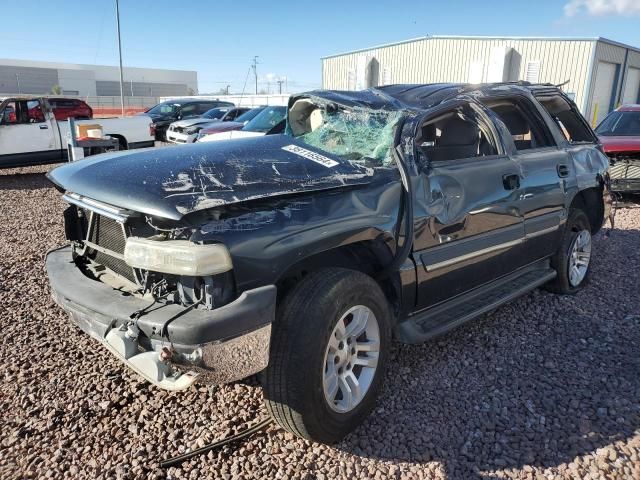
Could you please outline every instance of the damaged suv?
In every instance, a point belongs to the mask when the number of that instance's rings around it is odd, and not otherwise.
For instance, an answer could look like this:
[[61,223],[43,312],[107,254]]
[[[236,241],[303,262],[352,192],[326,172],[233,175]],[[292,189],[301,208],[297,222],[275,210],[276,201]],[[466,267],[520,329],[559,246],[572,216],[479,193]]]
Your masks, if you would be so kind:
[[610,212],[606,156],[598,149],[596,137],[571,100],[554,86],[521,84],[474,85],[396,85],[355,92],[318,91],[291,97],[285,134],[153,150],[106,154],[59,167],[48,174],[69,205],[64,214],[69,245],[48,253],[46,263],[54,299],[71,314],[72,321],[146,379],[161,388],[179,390],[197,382],[227,383],[260,372],[266,407],[278,425],[303,438],[334,443],[356,427],[372,409],[381,387],[392,339],[409,343],[423,342],[540,286],[565,294],[577,291],[588,278],[593,238]]

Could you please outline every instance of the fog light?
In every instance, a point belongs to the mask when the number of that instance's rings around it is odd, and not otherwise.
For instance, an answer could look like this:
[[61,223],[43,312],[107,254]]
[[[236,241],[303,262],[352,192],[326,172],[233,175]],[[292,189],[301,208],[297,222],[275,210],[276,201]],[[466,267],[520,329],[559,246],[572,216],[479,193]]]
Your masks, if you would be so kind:
[[158,272],[189,276],[207,276],[225,272],[232,269],[231,257],[226,247],[220,244],[210,244],[206,245],[196,244],[187,240],[176,240],[158,241],[135,237],[129,237],[126,242],[124,256],[125,263],[133,267]]

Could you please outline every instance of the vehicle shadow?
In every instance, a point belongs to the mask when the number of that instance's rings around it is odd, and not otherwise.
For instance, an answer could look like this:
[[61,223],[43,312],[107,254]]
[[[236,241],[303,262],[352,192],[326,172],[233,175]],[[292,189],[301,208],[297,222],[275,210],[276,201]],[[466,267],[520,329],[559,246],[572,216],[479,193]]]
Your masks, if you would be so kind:
[[449,478],[497,478],[494,472],[525,467],[529,470],[554,467],[574,478],[583,478],[589,470],[579,465],[581,456],[595,455],[605,463],[621,453],[609,453],[610,444],[630,439],[640,427],[640,301],[636,298],[640,287],[640,259],[636,253],[640,248],[640,230],[616,230],[609,240],[600,235],[594,240],[595,256],[589,286],[574,296],[559,296],[537,290],[434,341],[419,346],[397,345],[393,351],[382,394],[377,407],[364,424],[338,445],[339,449],[354,455],[389,461],[420,464],[439,462]]

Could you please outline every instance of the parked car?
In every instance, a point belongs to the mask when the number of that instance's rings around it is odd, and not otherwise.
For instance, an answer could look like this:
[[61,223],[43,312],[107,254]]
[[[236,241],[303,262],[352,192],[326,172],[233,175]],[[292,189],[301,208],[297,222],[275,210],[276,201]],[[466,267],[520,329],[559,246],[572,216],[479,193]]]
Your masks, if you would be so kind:
[[197,136],[196,141],[208,135],[235,130],[240,130],[266,107],[256,107],[239,116],[236,120],[227,122],[212,122],[202,126]]
[[85,102],[78,99],[49,97],[47,100],[55,116],[56,120],[67,120],[68,118],[83,119],[93,119],[93,109]]
[[150,116],[154,123],[156,140],[161,141],[166,141],[166,132],[170,124],[179,120],[200,116],[213,108],[226,106],[231,107],[235,106],[233,103],[219,100],[190,99],[176,99],[160,103],[145,112],[144,114]]
[[198,136],[197,142],[212,142],[224,140],[262,136],[268,133],[281,133],[284,129],[285,123],[286,107],[282,106],[271,106],[266,107],[251,120],[239,129],[234,129],[216,133],[208,134],[203,131],[203,135]]
[[394,85],[357,92],[316,91],[291,97],[285,134],[113,155],[56,168],[47,175],[70,205],[64,215],[69,244],[47,254],[46,265],[54,299],[72,315],[70,319],[143,377],[161,388],[180,390],[197,381],[222,384],[264,370],[261,376],[266,408],[279,426],[301,437],[331,444],[353,430],[372,410],[381,388],[393,338],[406,343],[422,343],[541,285],[560,294],[575,294],[587,281],[594,250],[592,239],[609,213],[611,200],[607,187],[608,158],[600,151],[595,135],[572,101],[556,87],[506,83],[494,85]]
[[607,115],[595,130],[606,154],[609,156],[611,164],[609,171],[611,179],[611,190],[622,193],[640,193],[640,105],[624,105]]
[[170,125],[166,133],[167,141],[171,143],[193,143],[196,139],[201,129],[205,126],[214,123],[236,121],[234,120],[251,109],[248,107],[216,107],[206,112],[201,116],[174,122]]
[[[60,162],[67,158],[67,140],[69,132],[68,122],[57,119],[47,97],[19,97],[0,98],[0,167],[4,168]],[[80,120],[75,124],[90,123],[99,123],[103,128],[104,134],[118,139],[122,150],[154,146],[153,125],[151,119],[147,116],[101,119],[92,121]]]

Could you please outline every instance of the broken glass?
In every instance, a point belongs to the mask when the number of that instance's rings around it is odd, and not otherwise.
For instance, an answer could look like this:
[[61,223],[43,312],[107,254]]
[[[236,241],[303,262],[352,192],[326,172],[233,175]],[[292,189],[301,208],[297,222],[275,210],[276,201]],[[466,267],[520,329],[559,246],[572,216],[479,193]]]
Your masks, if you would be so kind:
[[[388,166],[394,163],[392,152],[395,127],[403,113],[399,111],[375,110],[361,108],[345,109],[341,108],[323,109],[318,108],[314,113],[318,119],[310,129],[297,137],[309,145],[333,154],[347,160],[375,167]],[[318,111],[322,119],[318,118]]]

